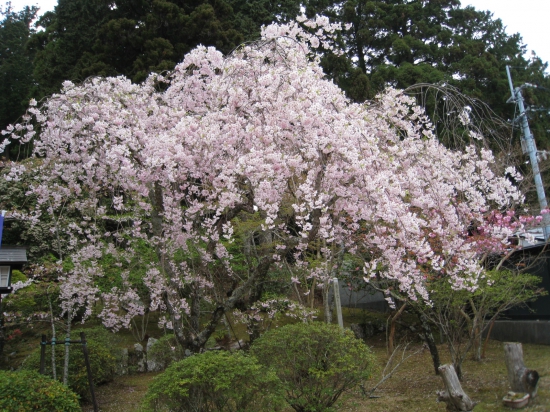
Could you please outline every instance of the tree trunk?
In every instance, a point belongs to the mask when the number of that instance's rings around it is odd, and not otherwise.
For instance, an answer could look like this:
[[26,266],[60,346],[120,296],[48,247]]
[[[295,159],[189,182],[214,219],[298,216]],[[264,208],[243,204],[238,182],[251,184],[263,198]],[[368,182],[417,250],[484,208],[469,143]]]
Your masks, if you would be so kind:
[[5,337],[3,329],[2,320],[3,316],[0,314],[0,356],[2,356],[5,343]]
[[489,341],[493,326],[494,326],[496,320],[496,316],[495,316],[491,319],[489,327],[486,337],[486,338],[483,345],[483,349],[481,357],[485,359],[487,346]]
[[2,356],[4,348],[5,343],[5,339],[6,337],[4,333],[4,318],[2,308],[2,296],[0,293],[0,356]]
[[441,363],[436,343],[427,317],[418,310],[413,305],[412,308],[416,313],[420,321],[423,332],[420,336],[426,343],[429,349],[433,364],[435,373],[437,376],[439,373],[439,368],[441,365]]
[[52,375],[54,380],[57,380],[56,359],[56,331],[51,300],[51,297],[48,292],[47,297],[48,295],[48,300],[50,312],[50,317],[52,332],[52,336],[51,343],[52,341],[51,350]]
[[522,343],[511,343],[509,342],[504,344],[505,358],[508,374],[508,378],[512,391],[519,392],[528,393],[532,399],[536,396],[539,377],[538,371],[527,369],[524,364],[523,358]]
[[[63,384],[67,386],[68,385],[69,363],[70,349],[70,345],[66,343],[65,346],[65,357],[64,361],[63,380]],[[71,311],[70,309],[67,313],[67,329],[66,336],[67,340],[70,340],[71,334]]]
[[332,297],[330,294],[330,288],[331,284],[330,280],[326,280],[323,286],[323,299],[325,319],[325,323],[329,324],[332,323],[332,303],[333,299],[330,298]]
[[388,354],[392,354],[394,352],[395,348],[395,336],[397,319],[400,317],[404,310],[407,304],[405,301],[397,311],[394,316],[390,317],[390,329],[388,337]]
[[447,403],[447,411],[472,411],[476,403],[471,400],[463,390],[457,375],[453,366],[448,364],[440,367],[439,369],[439,373],[442,378],[446,388],[446,390],[437,392],[438,400]]

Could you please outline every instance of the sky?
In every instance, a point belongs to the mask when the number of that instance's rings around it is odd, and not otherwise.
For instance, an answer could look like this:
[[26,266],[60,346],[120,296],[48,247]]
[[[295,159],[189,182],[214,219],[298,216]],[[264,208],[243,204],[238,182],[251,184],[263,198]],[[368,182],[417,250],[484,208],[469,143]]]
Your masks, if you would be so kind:
[[[480,10],[489,10],[493,13],[495,18],[500,18],[507,29],[508,34],[520,33],[527,48],[529,55],[531,50],[534,50],[541,59],[546,62],[550,62],[550,0],[462,0],[461,3],[463,7],[470,5]],[[40,13],[53,9],[57,3],[57,0],[11,0],[14,10],[20,10],[27,4],[32,5],[36,4],[41,8]]]
[[493,12],[493,18],[500,18],[506,28],[508,34],[520,33],[524,43],[527,45],[528,57],[532,49],[545,62],[550,62],[550,0],[462,0],[461,3],[463,7],[470,5],[479,10],[488,10]]

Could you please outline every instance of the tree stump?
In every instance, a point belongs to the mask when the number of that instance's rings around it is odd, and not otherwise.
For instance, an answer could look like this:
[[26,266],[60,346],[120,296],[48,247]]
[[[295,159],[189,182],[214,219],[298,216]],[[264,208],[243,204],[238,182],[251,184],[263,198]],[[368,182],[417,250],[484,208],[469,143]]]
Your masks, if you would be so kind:
[[523,357],[522,344],[508,342],[504,344],[505,358],[508,374],[508,378],[512,391],[528,393],[532,399],[536,396],[539,378],[539,375],[537,371],[525,368]]
[[439,374],[442,378],[446,388],[446,391],[438,391],[438,401],[446,402],[447,406],[447,411],[463,411],[468,412],[472,411],[476,403],[471,400],[463,390],[453,365],[442,365],[439,369]]

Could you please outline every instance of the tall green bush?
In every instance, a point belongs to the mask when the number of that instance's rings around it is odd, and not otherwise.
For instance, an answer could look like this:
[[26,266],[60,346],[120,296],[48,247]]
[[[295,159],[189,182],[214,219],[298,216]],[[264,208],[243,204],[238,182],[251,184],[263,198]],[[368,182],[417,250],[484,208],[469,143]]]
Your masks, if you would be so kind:
[[[98,339],[102,334],[98,331],[90,330],[89,335],[86,332],[86,337],[90,363],[94,385],[108,382],[112,380],[114,376],[115,366],[115,358],[110,352],[108,340]],[[89,385],[86,367],[81,345],[79,344],[71,344],[68,383],[70,388],[82,398],[88,399],[89,395]],[[40,348],[38,348],[26,358],[20,369],[30,371],[39,371],[40,365]],[[64,343],[61,338],[56,346],[56,372],[58,380],[62,380],[64,363],[65,349]],[[45,366],[45,375],[52,376],[51,352],[48,346],[46,351]],[[74,341],[80,339],[78,331],[74,331],[72,335]]]
[[343,392],[351,389],[364,380],[370,378],[373,372],[374,356],[369,347],[359,340],[348,330],[342,331],[338,326],[317,322],[308,324],[294,324],[275,329],[265,334],[252,345],[251,352],[264,365],[274,370],[283,384],[285,399],[296,412],[316,412],[331,411],[333,406]]
[[240,352],[233,354],[224,351],[216,352],[213,351],[195,355],[174,363],[162,374],[158,376],[150,386],[144,400],[145,410],[150,411],[199,412],[270,412],[280,410],[284,402],[279,393],[279,387],[280,383],[275,374],[259,364],[256,359]]
[[4,371],[0,371],[0,410],[14,412],[40,411],[63,412],[81,411],[79,404],[77,395],[68,388],[60,383],[38,373],[31,371],[20,371],[16,372]]

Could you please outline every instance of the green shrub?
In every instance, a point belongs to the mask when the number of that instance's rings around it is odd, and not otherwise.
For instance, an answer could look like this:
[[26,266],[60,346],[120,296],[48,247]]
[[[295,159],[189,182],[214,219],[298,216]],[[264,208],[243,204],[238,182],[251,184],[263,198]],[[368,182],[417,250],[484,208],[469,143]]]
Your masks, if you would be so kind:
[[280,384],[275,374],[261,366],[255,358],[239,353],[232,354],[224,351],[212,351],[201,354],[195,355],[174,363],[162,374],[156,377],[154,381],[150,386],[144,400],[146,410],[159,411],[168,410],[178,412],[240,412],[253,411],[258,412],[279,410],[284,402],[278,391]]
[[374,356],[368,346],[354,337],[353,333],[348,330],[342,331],[338,326],[315,322],[316,323],[287,325],[266,333],[251,346],[251,353],[257,357],[260,363],[274,370],[282,383],[287,402],[298,412],[314,412],[329,411],[342,393],[353,388],[363,380],[371,377],[373,370]]
[[[114,377],[115,365],[115,357],[110,353],[108,342],[101,340],[94,339],[94,336],[101,336],[100,332],[90,330],[86,332],[86,337],[90,363],[94,385],[111,381]],[[84,399],[88,399],[89,395],[89,385],[84,357],[81,344],[71,344],[70,348],[68,384],[70,388]],[[64,342],[61,338],[57,343],[56,348],[56,373],[58,380],[62,381],[63,377],[63,372],[65,352],[65,347]],[[40,363],[40,348],[37,348],[23,363],[21,370],[39,371]],[[52,377],[51,347],[47,345],[45,357],[45,375]],[[78,331],[72,332],[72,340],[81,340]]]
[[147,354],[147,358],[161,364],[163,369],[167,368],[172,363],[184,358],[184,352],[180,345],[176,341],[175,335],[171,334],[167,334],[161,338],[151,346]]
[[36,372],[30,371],[22,371],[16,372],[4,371],[0,371],[0,411],[25,412],[34,410],[43,411],[61,412],[70,411],[81,411],[79,404],[77,395],[64,385]]

